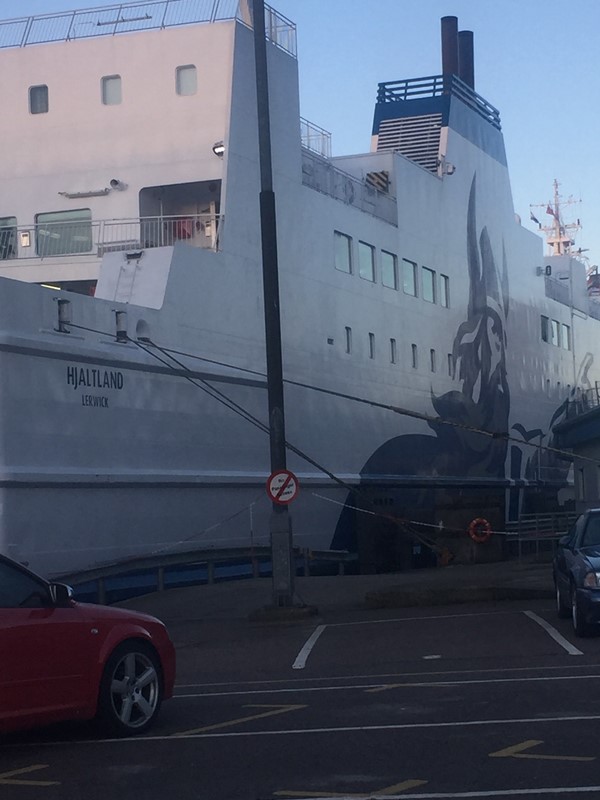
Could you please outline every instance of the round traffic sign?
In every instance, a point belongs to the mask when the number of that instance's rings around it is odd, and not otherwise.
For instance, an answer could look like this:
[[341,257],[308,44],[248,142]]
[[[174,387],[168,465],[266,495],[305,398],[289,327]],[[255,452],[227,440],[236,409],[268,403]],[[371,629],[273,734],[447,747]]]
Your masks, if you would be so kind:
[[273,502],[280,505],[286,505],[293,501],[297,496],[299,489],[299,483],[297,477],[290,471],[285,469],[275,471],[269,476],[266,486],[268,495]]

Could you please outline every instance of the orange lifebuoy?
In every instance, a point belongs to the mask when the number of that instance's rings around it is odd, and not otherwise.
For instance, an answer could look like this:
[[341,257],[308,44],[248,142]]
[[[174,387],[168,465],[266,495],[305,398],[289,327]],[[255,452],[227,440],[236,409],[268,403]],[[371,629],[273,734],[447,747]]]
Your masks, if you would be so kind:
[[468,529],[468,534],[472,540],[478,543],[483,543],[489,540],[492,534],[492,529],[490,524],[485,518],[475,518],[470,522]]

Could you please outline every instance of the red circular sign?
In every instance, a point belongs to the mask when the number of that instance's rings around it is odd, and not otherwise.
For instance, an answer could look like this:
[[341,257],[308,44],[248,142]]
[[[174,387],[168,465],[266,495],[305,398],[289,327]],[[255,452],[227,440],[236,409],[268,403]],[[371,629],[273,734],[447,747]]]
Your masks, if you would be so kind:
[[269,476],[266,486],[268,495],[273,502],[280,505],[286,505],[293,501],[297,496],[299,489],[299,483],[297,478],[290,470],[279,470],[274,472]]

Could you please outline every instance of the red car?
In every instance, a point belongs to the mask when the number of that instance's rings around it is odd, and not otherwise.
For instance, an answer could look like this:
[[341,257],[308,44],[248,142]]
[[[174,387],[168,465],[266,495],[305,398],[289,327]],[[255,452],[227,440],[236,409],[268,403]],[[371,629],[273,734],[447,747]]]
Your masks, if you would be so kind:
[[80,604],[72,600],[70,589],[63,584],[49,583],[13,561],[0,555],[0,733],[66,720],[83,720],[97,718],[107,732],[122,736],[144,732],[152,724],[158,713],[162,700],[172,697],[175,674],[175,651],[165,627],[159,620],[143,614],[121,609],[89,604]]

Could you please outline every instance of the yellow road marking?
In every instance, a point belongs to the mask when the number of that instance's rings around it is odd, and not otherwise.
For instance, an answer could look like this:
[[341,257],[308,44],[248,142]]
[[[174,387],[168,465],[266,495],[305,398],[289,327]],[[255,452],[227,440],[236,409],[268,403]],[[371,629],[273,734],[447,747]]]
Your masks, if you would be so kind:
[[564,761],[590,761],[595,760],[595,757],[561,756],[526,753],[524,751],[543,744],[543,740],[526,740],[526,741],[490,754],[489,756],[498,758],[509,757],[525,759],[551,760]]
[[399,683],[397,684],[388,684],[373,688],[366,689],[364,693],[377,693],[385,691],[396,688],[402,688],[411,684]]
[[375,795],[389,795],[426,785],[427,781],[417,780],[409,780],[368,793],[350,793],[346,792],[342,793],[312,792],[286,791],[278,791],[274,793],[274,796],[296,798],[333,798],[337,797],[356,798],[369,798]]
[[45,764],[39,764],[3,773],[0,773],[0,785],[42,786],[60,785],[60,782],[54,781],[46,781],[24,780],[14,778],[13,776],[21,775],[48,768],[49,765]]
[[228,721],[173,734],[175,736],[179,736],[192,735],[219,729],[251,721],[269,717],[305,708],[307,706],[302,704],[286,705],[258,704],[251,704],[242,706],[246,708],[264,708],[272,710]]

